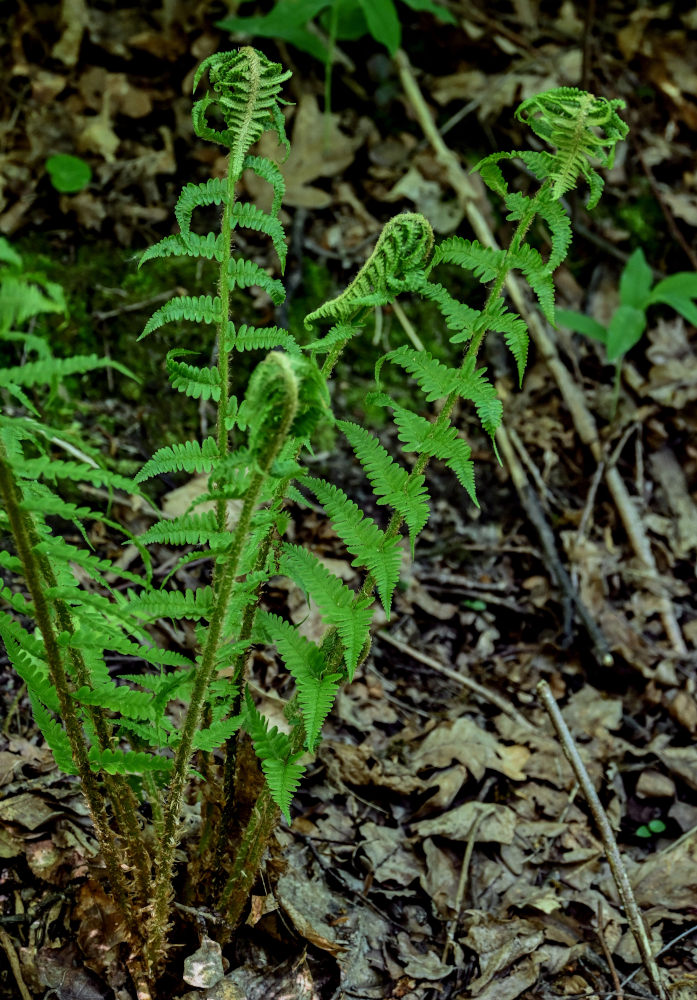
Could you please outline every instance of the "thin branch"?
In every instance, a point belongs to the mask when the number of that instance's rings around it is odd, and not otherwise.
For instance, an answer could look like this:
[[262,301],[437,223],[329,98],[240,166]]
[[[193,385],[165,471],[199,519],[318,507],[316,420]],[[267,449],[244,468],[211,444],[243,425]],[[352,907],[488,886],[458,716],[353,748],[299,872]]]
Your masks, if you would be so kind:
[[565,721],[546,681],[542,680],[537,686],[538,695],[550,717],[561,743],[564,753],[572,767],[587,801],[604,845],[606,855],[625,913],[650,983],[660,1000],[668,1000],[652,950],[647,931],[609,821]]

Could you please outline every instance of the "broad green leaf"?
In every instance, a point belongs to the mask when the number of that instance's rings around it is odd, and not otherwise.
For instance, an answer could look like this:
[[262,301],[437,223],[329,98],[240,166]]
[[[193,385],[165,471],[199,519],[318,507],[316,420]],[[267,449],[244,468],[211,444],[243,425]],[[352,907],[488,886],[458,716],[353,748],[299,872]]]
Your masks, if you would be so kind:
[[562,310],[556,310],[555,315],[556,325],[561,326],[599,341],[605,345],[607,342],[607,330],[599,323],[591,317],[574,311]]
[[433,0],[403,0],[412,10],[427,12],[432,14],[442,21],[452,24],[456,24],[457,20],[451,11],[439,3],[433,2]]
[[678,296],[674,296],[668,293],[665,293],[655,301],[668,305],[685,318],[689,322],[693,325],[697,326],[697,306],[689,299]]
[[680,298],[697,298],[697,272],[679,272],[658,282],[651,292],[649,298],[649,302],[665,301],[664,295],[676,296]]
[[638,248],[629,258],[621,275],[619,287],[621,305],[645,310],[649,300],[649,293],[653,278],[652,271],[647,262],[642,249]]
[[358,0],[366,19],[369,30],[374,39],[384,45],[388,50],[391,56],[395,54],[401,42],[401,26],[398,15],[392,0]]
[[615,312],[610,322],[607,333],[607,355],[609,361],[616,361],[635,345],[641,337],[646,326],[646,315],[643,310],[622,304]]

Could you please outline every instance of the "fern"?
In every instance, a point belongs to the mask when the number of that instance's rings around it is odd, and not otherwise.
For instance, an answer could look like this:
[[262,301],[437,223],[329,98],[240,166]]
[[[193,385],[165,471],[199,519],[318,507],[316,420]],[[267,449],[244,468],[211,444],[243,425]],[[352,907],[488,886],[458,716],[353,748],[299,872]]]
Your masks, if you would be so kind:
[[[527,365],[528,335],[524,321],[505,302],[506,277],[515,269],[523,275],[547,320],[554,318],[553,271],[567,254],[572,230],[560,199],[580,180],[589,184],[591,204],[603,186],[595,165],[607,165],[626,127],[616,114],[619,104],[566,88],[530,98],[517,111],[550,150],[493,153],[476,168],[502,200],[515,232],[505,251],[452,235],[435,247],[432,226],[418,213],[401,214],[385,225],[370,256],[345,291],[311,311],[304,325],[325,324],[326,333],[300,348],[292,334],[277,326],[251,326],[232,313],[234,289],[260,288],[277,307],[285,294],[276,274],[234,250],[234,232],[244,228],[268,239],[284,269],[287,248],[280,210],[285,184],[280,167],[251,149],[264,132],[272,131],[287,150],[281,89],[290,74],[249,47],[207,58],[193,77],[195,90],[207,75],[208,88],[193,106],[195,134],[225,147],[228,176],[184,186],[174,209],[179,231],[144,251],[139,262],[187,256],[217,270],[215,286],[166,301],[146,322],[141,338],[177,322],[196,326],[194,347],[214,365],[199,364],[194,349],[168,345],[165,364],[172,390],[198,401],[201,425],[215,412],[215,428],[201,440],[177,442],[157,450],[133,479],[56,452],[70,447],[41,415],[64,379],[84,376],[109,363],[95,356],[54,357],[47,342],[20,327],[32,316],[62,311],[62,296],[50,283],[23,274],[19,255],[0,237],[0,337],[22,349],[30,360],[0,370],[0,387],[12,404],[0,417],[0,518],[15,540],[15,550],[0,554],[0,566],[23,581],[0,586],[0,632],[9,660],[26,683],[35,718],[60,767],[80,777],[116,901],[147,993],[154,985],[165,954],[180,818],[192,782],[201,796],[203,830],[198,858],[203,882],[214,868],[222,881],[216,906],[232,927],[239,920],[279,808],[289,822],[291,803],[304,769],[301,756],[316,749],[341,682],[352,679],[369,651],[374,592],[389,616],[402,561],[402,528],[408,531],[411,550],[430,513],[424,474],[430,458],[441,459],[477,503],[471,448],[458,431],[456,405],[467,402],[492,440],[502,419],[502,406],[478,356],[486,335],[499,334],[511,352],[520,381]],[[361,334],[369,311],[405,294],[419,296],[440,318],[447,340],[464,353],[457,364],[399,343],[375,363],[376,389],[367,399],[390,410],[402,450],[415,456],[401,465],[367,428],[333,418],[328,382],[345,346]],[[145,573],[123,568],[95,551],[83,521],[118,528],[111,514],[60,492],[66,482],[137,495],[147,479],[178,473],[208,475],[208,487],[181,516],[159,520],[134,539]],[[336,482],[307,476],[305,458],[325,421],[342,430],[389,521],[382,529]],[[361,573],[354,591],[309,551],[288,541],[288,498],[306,505],[308,491],[316,497]],[[264,717],[250,694],[254,644],[273,645],[296,690],[286,707],[287,734]],[[327,630],[316,644],[288,621],[260,608],[280,573],[295,582],[319,611]],[[249,780],[245,755],[238,752],[243,733],[250,737],[267,783],[256,801],[236,810],[235,788]],[[457,265],[486,287],[476,307],[458,300],[437,278],[442,265]],[[273,190],[269,212],[239,199],[243,171],[251,170]],[[409,407],[380,390],[386,364],[413,378]],[[517,158],[540,180],[539,190],[529,195],[509,188],[503,171]],[[268,351],[244,387],[235,385],[238,352]],[[52,518],[74,523],[85,541],[82,547],[52,534]],[[154,588],[150,546],[175,547]],[[196,232],[201,208],[218,209],[220,224],[214,232]],[[189,568],[194,560],[206,561],[206,583],[193,590]],[[538,251],[525,239],[541,223],[548,250]],[[152,830],[141,840],[145,818],[152,815]]]
[[360,309],[368,305],[372,306],[389,301],[394,293],[415,285],[428,263],[433,245],[433,229],[423,216],[415,213],[403,213],[386,224],[372,253],[353,280],[341,295],[319,307],[305,318],[305,324],[309,329],[317,320],[330,318],[345,323]]
[[396,538],[387,538],[373,520],[363,513],[357,505],[338,487],[319,479],[308,477],[303,481],[317,497],[331,519],[333,527],[351,554],[355,556],[352,565],[365,567],[372,574],[388,620],[392,596],[399,577],[401,562],[401,551]]
[[172,518],[155,524],[139,537],[141,543],[149,545],[154,543],[176,545],[202,545],[208,543],[222,543],[226,536],[218,531],[215,513],[211,511],[203,513],[190,513]]
[[415,539],[427,522],[429,515],[428,496],[423,475],[411,475],[395,461],[372,434],[358,425],[345,421],[338,421],[337,426],[341,429],[351,445],[368,478],[375,493],[379,504],[388,504],[397,512],[407,525],[409,531],[411,548],[413,558]]
[[218,455],[218,448],[214,438],[207,438],[200,444],[195,441],[188,441],[182,444],[177,444],[159,449],[152,458],[143,467],[135,477],[136,484],[154,476],[174,472],[183,472],[193,473],[210,472]]
[[[213,91],[195,104],[192,113],[195,131],[199,136],[222,144],[230,150],[230,171],[237,179],[244,169],[248,151],[266,130],[272,128],[288,151],[289,145],[285,131],[279,96],[281,85],[291,74],[250,47],[245,47],[234,53],[217,53],[204,60],[196,71],[193,84],[195,90],[206,71]],[[224,118],[226,130],[217,130],[208,124],[207,113],[212,106]]]
[[290,823],[290,804],[305,769],[298,761],[303,752],[293,753],[289,737],[285,734],[280,732],[276,726],[269,728],[268,720],[259,713],[248,690],[246,690],[243,718],[244,725],[252,740],[255,752],[259,758],[274,801],[283,814],[287,822]]
[[141,751],[126,751],[110,749],[100,749],[92,745],[89,751],[89,761],[94,770],[102,770],[111,775],[122,774],[141,775],[148,772],[162,772],[169,773],[172,768],[172,760],[167,758]]
[[342,640],[348,679],[352,680],[360,655],[368,635],[373,613],[369,598],[359,598],[335,576],[323,566],[316,556],[304,549],[285,543],[282,549],[279,570],[298,584],[318,607],[326,623],[336,628]]
[[274,643],[296,683],[306,736],[305,741],[307,749],[314,750],[319,740],[322,726],[333,705],[341,678],[340,673],[330,671],[319,648],[299,632],[297,628],[279,617],[265,612],[260,612],[257,617],[255,640]]

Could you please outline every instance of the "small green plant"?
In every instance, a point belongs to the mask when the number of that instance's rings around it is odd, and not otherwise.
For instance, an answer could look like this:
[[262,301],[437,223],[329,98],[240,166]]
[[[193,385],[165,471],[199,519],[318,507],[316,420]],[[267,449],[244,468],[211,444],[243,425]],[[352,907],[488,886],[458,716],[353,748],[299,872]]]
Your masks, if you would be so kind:
[[647,324],[647,311],[651,305],[668,305],[691,323],[697,326],[697,306],[693,300],[697,298],[697,272],[680,272],[663,279],[654,285],[652,271],[641,248],[637,248],[628,259],[620,277],[619,288],[619,303],[606,328],[590,316],[569,310],[556,310],[556,324],[597,340],[605,346],[608,361],[615,365],[612,415],[615,415],[619,394],[622,362],[626,353],[637,344],[643,335]]
[[67,154],[55,154],[48,158],[45,165],[52,185],[59,193],[76,193],[87,187],[92,177],[92,171],[90,165],[82,158]]
[[[336,41],[354,41],[368,33],[393,56],[401,43],[401,24],[394,0],[276,0],[273,9],[266,15],[227,18],[216,25],[224,30],[243,32],[261,37],[284,40],[326,64],[330,57],[331,45]],[[402,0],[412,10],[430,13],[449,23],[455,23],[454,15],[443,4],[432,0]],[[317,19],[330,41],[328,47],[307,25]]]
[[[402,27],[394,0],[276,0],[273,9],[265,15],[228,17],[217,23],[217,27],[232,32],[241,32],[249,36],[282,40],[309,54],[324,64],[325,76],[325,116],[331,111],[331,80],[335,46],[338,41],[354,41],[369,34],[393,56],[401,44]],[[455,23],[455,18],[448,8],[435,0],[402,0],[412,10],[430,13],[447,23]],[[326,37],[326,45],[317,31],[310,30],[309,25],[316,20]]]
[[[253,327],[229,315],[231,290],[259,286],[277,305],[285,297],[282,283],[254,261],[234,256],[232,238],[239,227],[268,236],[283,268],[287,248],[279,215],[285,185],[278,165],[250,151],[264,131],[272,130],[287,150],[280,89],[290,74],[250,47],[206,59],[195,75],[195,88],[207,73],[209,88],[192,109],[196,134],[229,150],[227,177],[184,186],[175,208],[179,230],[143,252],[141,263],[172,256],[197,258],[217,271],[217,292],[171,299],[152,315],[141,336],[150,336],[176,320],[196,324],[196,346],[209,357],[202,333],[208,325],[216,331],[217,365],[197,364],[194,352],[170,348],[165,362],[172,387],[192,399],[210,401],[218,417],[213,435],[160,448],[132,480],[56,457],[40,422],[31,416],[0,415],[0,490],[5,528],[14,538],[14,553],[4,552],[1,565],[25,583],[1,589],[0,631],[10,660],[27,685],[36,721],[62,770],[78,776],[90,809],[112,891],[132,944],[130,967],[142,999],[151,996],[164,965],[172,913],[176,855],[185,796],[198,792],[203,822],[188,893],[215,907],[231,933],[239,923],[280,813],[289,821],[292,800],[341,683],[350,682],[369,652],[375,594],[389,617],[407,533],[411,549],[430,515],[425,470],[431,458],[443,460],[477,503],[472,451],[452,421],[458,400],[468,400],[492,440],[501,419],[501,404],[477,357],[487,332],[501,332],[523,376],[528,340],[525,324],[502,300],[506,277],[513,268],[522,271],[550,320],[554,304],[553,271],[566,255],[572,232],[559,197],[584,178],[596,202],[603,183],[588,157],[607,164],[626,127],[616,112],[621,103],[565,88],[523,102],[517,115],[552,146],[553,152],[495,153],[477,166],[486,183],[502,196],[516,227],[509,248],[499,251],[453,236],[435,247],[432,228],[419,213],[400,214],[387,223],[370,257],[344,292],[305,317],[313,339],[301,346],[293,333],[276,327]],[[327,384],[347,343],[360,335],[370,311],[407,292],[435,304],[462,359],[450,366],[406,344],[377,359],[374,402],[392,412],[403,450],[416,456],[405,466],[366,427],[333,417]],[[135,541],[142,556],[141,573],[126,570],[90,550],[83,522],[104,514],[63,500],[54,483],[82,479],[137,493],[150,478],[178,473],[206,473],[209,487],[185,515],[158,521]],[[322,422],[334,423],[353,451],[379,504],[390,508],[384,527],[370,517],[334,482],[309,475],[301,462]],[[322,505],[361,577],[355,590],[334,575],[311,549],[286,540],[287,500],[306,505],[311,497]],[[273,648],[296,685],[281,727],[263,714],[250,684],[255,645]],[[327,628],[321,643],[310,641],[293,623],[266,608],[263,594],[277,575],[289,577],[316,606]],[[441,263],[461,265],[485,285],[480,308],[458,301],[433,276]],[[146,626],[161,619],[197,623],[194,653],[156,646]],[[246,169],[270,183],[274,197],[269,213],[236,198],[239,180]],[[510,191],[500,164],[520,158],[541,183],[532,196]],[[389,363],[414,379],[413,408],[385,393],[380,377]],[[161,543],[183,547],[178,564],[163,583],[151,571],[150,547]],[[195,560],[210,560],[211,581],[193,589],[176,589],[176,570]],[[239,351],[266,352],[239,398],[232,379]],[[552,245],[546,259],[524,239],[536,216],[548,224]],[[193,228],[195,210],[213,204],[222,207],[220,230],[203,234]],[[49,526],[54,515],[76,524],[87,546],[70,545]],[[55,367],[55,360],[23,381],[39,385]],[[114,654],[129,664],[116,675],[110,666]],[[436,417],[427,404],[441,400]]]
[[649,839],[666,831],[666,825],[661,819],[655,819],[648,822],[648,824],[643,824],[636,829],[636,836],[643,839]]

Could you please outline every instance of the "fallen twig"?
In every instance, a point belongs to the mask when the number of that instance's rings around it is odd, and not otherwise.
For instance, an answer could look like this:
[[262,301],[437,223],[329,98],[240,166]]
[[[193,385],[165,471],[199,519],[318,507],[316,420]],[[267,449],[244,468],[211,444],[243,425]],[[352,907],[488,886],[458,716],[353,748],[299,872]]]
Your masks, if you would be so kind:
[[591,638],[596,659],[604,667],[612,666],[613,662],[606,639],[579,594],[558,555],[554,534],[546,519],[540,503],[512,446],[510,439],[503,426],[500,426],[496,433],[497,442],[510,471],[511,477],[522,505],[536,530],[546,557],[548,567],[566,602],[574,607],[579,619]]
[[547,683],[544,679],[537,686],[538,695],[552,722],[562,745],[562,749],[570,764],[587,801],[604,845],[606,856],[630,927],[650,983],[660,1000],[668,1000],[652,950],[644,922],[638,906],[609,821],[563,717]]
[[419,651],[395,638],[384,631],[379,631],[375,636],[386,642],[407,655],[467,688],[482,699],[494,705],[520,725],[529,730],[535,727],[504,698],[494,691],[486,688],[470,678],[441,664],[433,658]]

